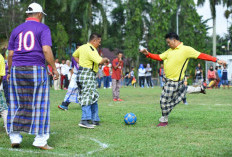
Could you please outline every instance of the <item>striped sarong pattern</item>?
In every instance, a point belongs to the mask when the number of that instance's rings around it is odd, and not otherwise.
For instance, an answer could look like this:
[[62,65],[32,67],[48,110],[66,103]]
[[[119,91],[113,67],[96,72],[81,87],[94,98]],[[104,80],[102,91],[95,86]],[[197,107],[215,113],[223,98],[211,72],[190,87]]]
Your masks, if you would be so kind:
[[65,96],[64,101],[65,102],[71,102],[78,103],[78,94],[77,79],[77,74],[73,73],[73,75],[72,75],[70,83],[68,87],[68,90]]
[[184,80],[175,82],[175,81],[170,80],[166,78],[164,78],[164,84],[160,99],[160,104],[162,112],[162,116],[168,116],[174,107],[181,101],[182,101],[186,94],[186,89],[184,84]]
[[99,97],[99,92],[98,94],[97,90],[96,73],[90,69],[89,68],[85,68],[81,67],[78,70],[77,77],[78,95],[78,99],[79,103],[81,106],[85,105],[91,105],[96,102],[97,102]]
[[7,127],[8,133],[15,132],[15,131],[20,132],[25,132],[31,134],[39,135],[48,134],[50,131],[50,113],[49,90],[49,82],[47,74],[46,68],[39,66],[23,66],[17,67],[13,66],[11,70],[11,75],[9,83],[9,93],[10,103],[8,110],[7,123]]

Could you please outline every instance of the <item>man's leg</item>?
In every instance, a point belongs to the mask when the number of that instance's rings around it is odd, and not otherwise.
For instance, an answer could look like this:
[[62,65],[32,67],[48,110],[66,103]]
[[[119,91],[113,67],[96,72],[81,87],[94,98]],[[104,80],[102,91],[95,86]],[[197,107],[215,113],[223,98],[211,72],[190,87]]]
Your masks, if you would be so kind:
[[7,116],[8,110],[3,110],[1,113],[1,115],[3,119],[4,123],[4,127],[5,127],[7,133]]
[[116,99],[117,97],[118,101],[121,101],[121,99],[119,99],[120,91],[120,80],[116,80]]
[[86,105],[88,106],[82,106],[82,115],[81,122],[79,124],[80,127],[93,129],[95,127],[91,124],[89,124],[88,120],[89,122],[92,118],[91,105]]
[[95,103],[91,105],[91,115],[92,113],[91,118],[94,126],[95,125],[99,125],[100,117],[99,119],[98,110],[98,104],[96,101]]
[[117,99],[116,87],[117,89],[116,84],[116,79],[112,79],[112,87],[113,95],[113,99],[117,100],[118,98]]
[[70,102],[65,102],[63,101],[61,105],[60,105],[57,107],[63,110],[68,110],[68,105],[69,107]]
[[43,146],[47,145],[47,141],[49,138],[49,134],[44,134],[42,135],[36,135],[34,139],[33,146],[39,147],[43,147]]
[[19,133],[21,132],[11,132],[9,135],[11,142],[12,149],[13,148],[19,148],[21,141],[22,143],[22,138],[23,138],[21,134]]
[[3,82],[3,83],[4,97],[5,95],[7,105],[9,105],[9,101],[8,90],[8,83],[5,79]]
[[187,86],[187,93],[190,94],[195,94],[193,93],[197,94],[195,93],[201,93],[206,94],[205,91],[204,87],[205,88],[206,87],[200,86],[195,86],[197,87],[191,86]]

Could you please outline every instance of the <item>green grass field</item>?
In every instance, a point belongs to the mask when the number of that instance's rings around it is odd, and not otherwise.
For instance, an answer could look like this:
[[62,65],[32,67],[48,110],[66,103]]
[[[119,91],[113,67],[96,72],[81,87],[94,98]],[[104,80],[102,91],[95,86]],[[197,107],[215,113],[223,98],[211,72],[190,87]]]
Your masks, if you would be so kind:
[[[206,157],[221,156],[232,157],[232,89],[216,89],[208,90],[206,95],[201,94],[187,95],[188,106],[181,103],[176,106],[169,117],[169,126],[157,129],[158,120],[161,115],[159,103],[159,98],[162,90],[158,87],[145,89],[128,87],[129,88],[121,88],[121,98],[125,100],[124,102],[112,102],[112,89],[100,89],[99,112],[101,120],[101,126],[91,130],[78,127],[81,116],[81,109],[79,105],[71,103],[68,111],[63,111],[57,108],[64,98],[66,91],[57,91],[51,90],[51,135],[49,141],[49,145],[53,146],[55,149],[51,151],[43,151],[33,147],[32,144],[34,136],[23,133],[23,141],[20,149],[10,149],[10,141],[8,137],[5,133],[2,126],[3,122],[1,118],[0,123],[0,156],[4,157],[9,156],[74,156],[154,156],[189,157],[193,156]],[[137,119],[136,125],[129,126],[125,125],[123,120],[124,115],[129,112],[136,113]]]

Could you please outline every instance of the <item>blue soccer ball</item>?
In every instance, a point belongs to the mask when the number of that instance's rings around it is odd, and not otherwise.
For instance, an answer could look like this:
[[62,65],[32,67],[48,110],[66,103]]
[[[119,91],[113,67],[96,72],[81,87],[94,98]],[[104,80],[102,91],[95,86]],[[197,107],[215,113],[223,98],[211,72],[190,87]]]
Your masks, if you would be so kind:
[[124,118],[125,123],[128,125],[132,125],[136,123],[137,119],[136,115],[133,113],[127,113]]

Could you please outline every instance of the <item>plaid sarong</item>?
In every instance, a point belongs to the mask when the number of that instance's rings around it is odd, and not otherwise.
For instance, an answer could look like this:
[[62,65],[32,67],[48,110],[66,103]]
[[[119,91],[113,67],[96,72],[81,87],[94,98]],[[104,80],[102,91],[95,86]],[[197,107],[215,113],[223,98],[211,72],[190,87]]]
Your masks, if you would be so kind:
[[166,78],[164,78],[164,84],[160,99],[160,104],[162,112],[162,116],[168,116],[174,107],[181,101],[182,101],[186,94],[186,89],[184,84],[184,80],[175,82],[175,81],[170,80]]
[[17,67],[13,66],[11,70],[11,75],[9,85],[9,96],[10,102],[8,110],[7,123],[7,129],[9,133],[16,131],[21,131],[26,132],[30,134],[41,135],[46,134],[50,132],[50,113],[49,90],[49,81],[47,75],[46,68],[39,66],[25,66]]
[[5,110],[7,110],[7,108],[8,108],[4,98],[1,91],[0,92],[0,113]]
[[68,87],[68,90],[65,96],[64,101],[65,102],[71,102],[78,103],[78,94],[77,79],[77,74],[73,73],[73,75],[72,75],[70,83]]
[[97,91],[96,73],[91,70],[92,69],[80,67],[78,70],[77,77],[78,95],[78,99],[79,103],[81,106],[86,105],[91,105],[96,102],[97,102],[99,97],[99,93]]

